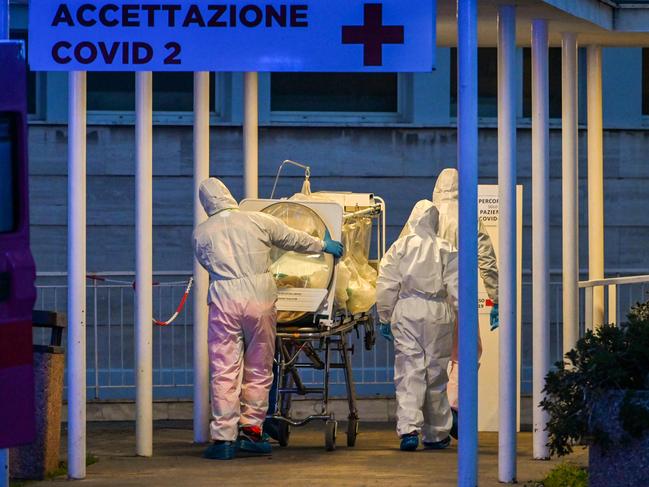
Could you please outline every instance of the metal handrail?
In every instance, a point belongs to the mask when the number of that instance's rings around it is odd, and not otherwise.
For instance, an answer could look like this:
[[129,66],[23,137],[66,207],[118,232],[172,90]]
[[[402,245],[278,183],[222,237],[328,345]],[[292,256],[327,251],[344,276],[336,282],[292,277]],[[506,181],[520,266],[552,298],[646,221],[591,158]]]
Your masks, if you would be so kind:
[[[121,276],[135,276],[135,271],[104,271],[100,272],[88,272],[89,275],[94,275],[110,277]],[[183,271],[155,271],[152,273],[156,276],[187,276],[192,275],[192,270],[185,270]],[[41,271],[37,273],[37,277],[67,277],[67,271]]]
[[621,277],[600,279],[584,281],[579,281],[579,288],[588,288],[606,286],[615,285],[636,284],[645,283],[649,282],[649,275],[642,275]]
[[[154,276],[188,276],[192,275],[192,269],[188,270],[154,271]],[[607,272],[615,274],[636,274],[639,272],[646,272],[647,268],[609,268]],[[88,274],[107,276],[135,276],[135,271],[105,271],[93,272]],[[67,271],[37,271],[37,277],[67,277]],[[551,269],[550,274],[555,276],[563,274],[561,269]],[[522,272],[523,276],[529,276],[533,273],[531,269],[524,269]],[[641,277],[646,275],[634,275],[621,278],[611,278],[614,279],[623,279]],[[587,268],[579,271],[582,274],[587,274]],[[580,281],[580,283],[589,283],[592,281]],[[585,284],[583,287],[587,287]]]
[[[649,283],[649,275],[644,274],[630,276],[580,281],[578,287],[585,290],[585,328],[591,331],[595,325],[595,299],[594,292],[595,288],[606,288],[607,294],[608,307],[606,319],[609,324],[616,324],[618,321],[617,310],[618,312],[618,286]],[[602,305],[598,305],[598,314],[603,314],[604,312]]]

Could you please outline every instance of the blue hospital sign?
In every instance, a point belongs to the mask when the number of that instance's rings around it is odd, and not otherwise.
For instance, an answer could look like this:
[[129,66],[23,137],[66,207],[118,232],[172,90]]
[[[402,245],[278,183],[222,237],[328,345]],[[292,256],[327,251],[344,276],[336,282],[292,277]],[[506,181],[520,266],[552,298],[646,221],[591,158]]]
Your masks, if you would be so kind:
[[29,59],[32,70],[137,71],[265,71],[360,72],[426,72],[434,69],[435,29],[435,0],[234,0],[224,3],[174,1],[140,2],[133,0],[80,1],[30,0]]

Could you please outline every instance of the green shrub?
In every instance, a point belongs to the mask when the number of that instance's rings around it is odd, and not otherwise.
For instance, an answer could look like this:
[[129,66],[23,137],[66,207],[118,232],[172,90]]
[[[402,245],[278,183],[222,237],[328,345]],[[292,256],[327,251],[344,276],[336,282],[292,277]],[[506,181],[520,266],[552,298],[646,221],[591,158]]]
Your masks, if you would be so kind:
[[628,322],[620,327],[605,325],[594,331],[588,331],[565,356],[565,361],[556,363],[556,369],[547,374],[544,391],[547,397],[541,402],[541,407],[549,413],[548,429],[550,436],[549,446],[552,454],[561,456],[572,452],[572,445],[588,441],[607,447],[610,443],[607,433],[589,428],[593,405],[608,392],[614,390],[627,391],[621,407],[619,419],[626,433],[633,436],[642,436],[649,428],[649,411],[633,400],[633,391],[649,389],[649,303],[634,305],[628,316]]
[[585,468],[573,465],[566,464],[562,464],[553,469],[542,482],[543,487],[588,487],[588,474]]

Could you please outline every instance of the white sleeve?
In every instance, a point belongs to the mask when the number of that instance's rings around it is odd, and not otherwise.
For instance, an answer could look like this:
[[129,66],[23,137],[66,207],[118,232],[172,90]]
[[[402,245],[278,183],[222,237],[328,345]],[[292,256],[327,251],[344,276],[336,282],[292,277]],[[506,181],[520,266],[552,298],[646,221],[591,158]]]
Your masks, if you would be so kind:
[[405,240],[399,238],[391,247],[381,260],[377,282],[376,291],[377,312],[381,323],[390,323],[394,309],[398,300],[402,277],[399,268],[400,253],[399,249]]
[[443,266],[443,281],[445,286],[449,301],[456,312],[458,308],[458,252],[451,247],[444,246],[440,246],[441,258]]
[[490,299],[497,303],[498,301],[498,270],[496,256],[491,239],[482,222],[479,219],[478,230],[478,264],[480,275],[487,293]]
[[324,248],[324,242],[321,240],[310,235],[305,232],[293,229],[287,225],[281,220],[275,217],[268,215],[263,215],[267,217],[264,222],[271,242],[274,246],[289,251],[294,251],[302,253],[311,253],[313,254],[322,252]]

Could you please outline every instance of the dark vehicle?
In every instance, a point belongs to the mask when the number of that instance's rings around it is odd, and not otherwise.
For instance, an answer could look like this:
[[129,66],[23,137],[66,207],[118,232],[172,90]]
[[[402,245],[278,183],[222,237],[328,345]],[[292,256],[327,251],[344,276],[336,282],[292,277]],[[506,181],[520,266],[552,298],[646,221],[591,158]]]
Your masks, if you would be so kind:
[[0,449],[32,442],[35,434],[34,389],[32,342],[32,311],[36,296],[35,283],[35,265],[30,249],[29,228],[27,149],[27,90],[25,48],[21,41],[0,41]]

